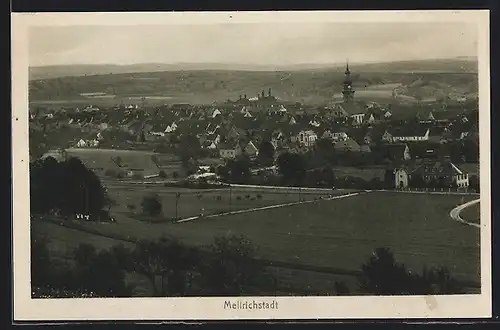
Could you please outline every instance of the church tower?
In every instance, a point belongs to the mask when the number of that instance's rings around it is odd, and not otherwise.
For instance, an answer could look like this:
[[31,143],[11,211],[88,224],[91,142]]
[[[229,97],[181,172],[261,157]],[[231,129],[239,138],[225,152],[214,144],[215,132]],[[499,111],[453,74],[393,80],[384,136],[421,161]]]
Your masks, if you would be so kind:
[[355,90],[354,92],[352,85],[352,80],[350,72],[348,63],[347,62],[346,67],[345,76],[343,84],[343,91],[342,91],[344,103],[347,103],[353,99]]

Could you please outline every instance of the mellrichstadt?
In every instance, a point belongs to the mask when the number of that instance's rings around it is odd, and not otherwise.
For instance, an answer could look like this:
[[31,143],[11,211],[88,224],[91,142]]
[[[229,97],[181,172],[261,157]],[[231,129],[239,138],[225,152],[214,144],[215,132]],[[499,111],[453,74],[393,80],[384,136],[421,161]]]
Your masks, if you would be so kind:
[[235,301],[231,301],[228,300],[224,301],[224,309],[230,309],[239,310],[244,309],[253,310],[274,309],[278,309],[278,303],[276,300],[272,300],[272,302],[265,301],[251,300],[247,300],[243,301],[241,300]]

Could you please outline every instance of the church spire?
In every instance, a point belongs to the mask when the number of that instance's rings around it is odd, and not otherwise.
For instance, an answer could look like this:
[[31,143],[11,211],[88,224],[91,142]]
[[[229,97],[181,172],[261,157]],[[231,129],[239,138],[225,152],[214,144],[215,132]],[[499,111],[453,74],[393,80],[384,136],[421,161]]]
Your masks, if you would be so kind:
[[349,101],[353,99],[354,93],[354,91],[352,85],[352,81],[349,67],[349,63],[347,59],[345,74],[345,76],[343,84],[343,92],[342,90],[343,95],[344,103],[348,103]]

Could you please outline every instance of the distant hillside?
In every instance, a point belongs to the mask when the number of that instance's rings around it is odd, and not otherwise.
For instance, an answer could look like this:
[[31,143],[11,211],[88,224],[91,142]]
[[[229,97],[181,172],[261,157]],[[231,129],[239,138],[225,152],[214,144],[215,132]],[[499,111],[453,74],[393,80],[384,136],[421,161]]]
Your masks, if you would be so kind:
[[[103,102],[107,104],[128,103],[146,96],[150,100],[163,103],[172,102],[208,103],[230,99],[237,99],[239,95],[255,96],[263,90],[272,89],[274,95],[285,100],[307,103],[322,103],[331,99],[341,91],[344,74],[344,67],[320,68],[311,68],[305,69],[306,65],[296,66],[294,70],[271,71],[267,70],[231,70],[227,68],[215,70],[164,70],[165,66],[144,65],[117,67],[121,70],[148,70],[147,72],[119,73],[94,75],[72,76],[32,80],[29,85],[30,101],[49,101],[59,103],[71,103],[80,102],[96,104]],[[451,93],[466,94],[478,92],[477,76],[474,72],[476,65],[474,61],[459,59],[457,60],[437,60],[355,65],[350,64],[355,88],[358,92],[358,97],[376,95],[389,99],[395,86],[401,85],[398,91],[420,98],[443,95]],[[89,66],[89,69],[98,70],[96,66]],[[106,66],[107,71],[114,66]],[[85,95],[94,92],[95,96]],[[370,92],[362,93],[366,88]],[[82,65],[78,70],[84,70]]]
[[[143,64],[123,65],[104,64],[92,65],[63,65],[36,67],[30,67],[29,72],[29,79],[34,80],[73,76],[97,75],[152,72],[173,71],[224,70],[235,71],[272,71],[329,70],[338,70],[343,68],[345,64],[302,64],[283,66],[261,65],[230,64],[224,63],[182,63],[174,64],[147,63]],[[477,72],[477,58],[472,58],[463,57],[454,59],[439,59],[412,61],[404,61],[385,63],[374,63],[352,64],[361,72],[409,72],[414,71],[453,72]]]

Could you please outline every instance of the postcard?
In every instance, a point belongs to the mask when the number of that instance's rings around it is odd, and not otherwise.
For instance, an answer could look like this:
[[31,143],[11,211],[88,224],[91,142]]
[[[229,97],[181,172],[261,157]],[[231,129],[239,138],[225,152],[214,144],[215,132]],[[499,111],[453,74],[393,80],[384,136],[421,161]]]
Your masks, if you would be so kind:
[[13,258],[14,320],[18,321],[133,320],[270,320],[420,318],[474,318],[491,316],[491,257],[489,11],[366,11],[47,13],[12,14]]

